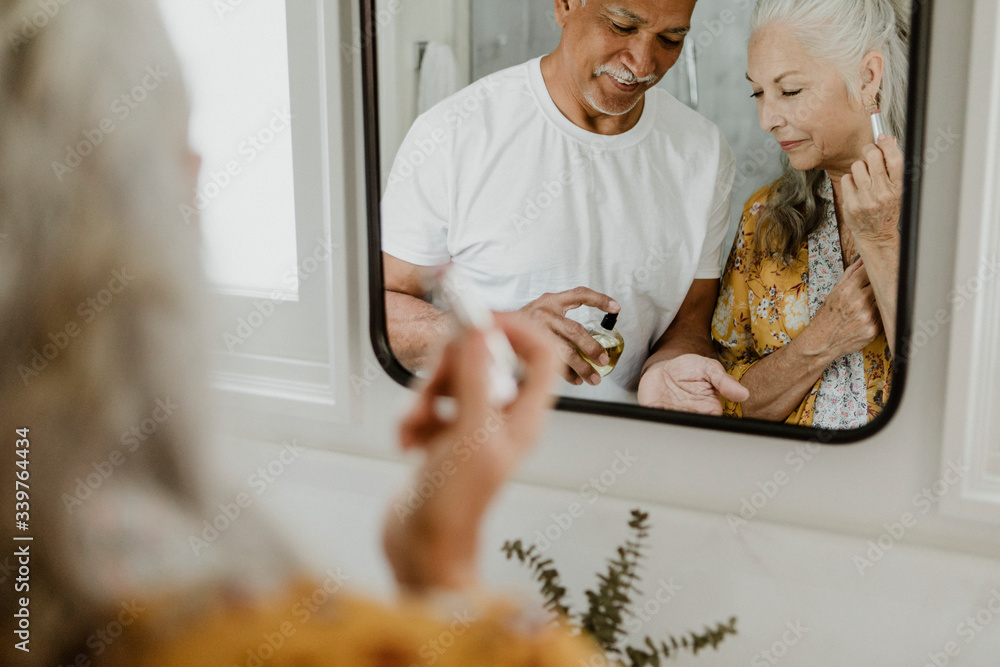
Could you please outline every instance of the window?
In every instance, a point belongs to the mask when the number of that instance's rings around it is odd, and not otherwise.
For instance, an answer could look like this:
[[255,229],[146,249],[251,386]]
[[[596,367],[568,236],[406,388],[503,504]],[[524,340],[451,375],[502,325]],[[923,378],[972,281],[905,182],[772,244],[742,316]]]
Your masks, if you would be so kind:
[[337,43],[339,10],[332,0],[286,3],[203,2],[199,0],[161,0],[161,8],[184,67],[193,103],[191,142],[204,159],[198,190],[192,194],[191,209],[199,210],[206,243],[206,270],[212,282],[214,382],[225,402],[244,412],[314,417],[326,421],[347,419],[347,383],[334,380],[348,375],[349,352],[332,315],[346,305],[345,222],[349,205],[341,165],[349,152],[342,139],[341,66]]
[[297,294],[294,200],[288,58],[285,9],[282,3],[256,3],[225,9],[229,5],[191,0],[171,0],[160,5],[181,59],[192,102],[191,145],[203,160],[199,185],[183,215],[199,213],[206,247],[206,267],[209,278],[220,290],[231,293],[294,299]]
[[914,329],[914,343],[922,330],[928,335],[937,327],[951,325],[951,350],[942,462],[942,477],[954,465],[963,470],[961,492],[942,498],[942,512],[958,516],[1000,523],[1000,352],[996,346],[1000,340],[1000,10],[994,1],[980,0],[976,2],[968,99],[962,197],[956,268],[950,313],[939,312],[934,321],[918,322]]

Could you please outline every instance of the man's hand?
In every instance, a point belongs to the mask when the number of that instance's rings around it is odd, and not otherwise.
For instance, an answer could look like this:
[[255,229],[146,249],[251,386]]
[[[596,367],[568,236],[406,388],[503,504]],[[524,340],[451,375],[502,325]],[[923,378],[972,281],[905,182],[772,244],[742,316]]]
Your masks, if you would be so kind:
[[719,361],[694,354],[686,354],[667,361],[659,362],[649,367],[641,378],[638,390],[639,404],[646,407],[721,416],[723,412],[719,394],[732,402],[741,402],[749,399],[749,392],[737,381],[728,375]]
[[586,330],[584,326],[565,317],[569,311],[582,306],[595,307],[607,313],[619,313],[621,306],[610,297],[585,287],[578,287],[565,292],[545,294],[515,312],[547,331],[562,362],[561,374],[570,384],[581,385],[584,381],[595,386],[601,383],[601,377],[578,353],[577,347],[600,366],[610,361],[605,350]]

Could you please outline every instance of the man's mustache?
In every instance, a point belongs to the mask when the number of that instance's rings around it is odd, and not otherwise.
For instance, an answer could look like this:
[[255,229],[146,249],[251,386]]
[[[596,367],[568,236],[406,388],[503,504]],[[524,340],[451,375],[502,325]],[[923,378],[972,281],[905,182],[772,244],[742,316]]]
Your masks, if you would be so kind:
[[655,84],[659,78],[657,75],[653,74],[641,78],[637,77],[628,68],[611,66],[606,64],[601,64],[594,72],[594,76],[600,76],[607,73],[628,84],[632,84],[636,83],[643,84]]

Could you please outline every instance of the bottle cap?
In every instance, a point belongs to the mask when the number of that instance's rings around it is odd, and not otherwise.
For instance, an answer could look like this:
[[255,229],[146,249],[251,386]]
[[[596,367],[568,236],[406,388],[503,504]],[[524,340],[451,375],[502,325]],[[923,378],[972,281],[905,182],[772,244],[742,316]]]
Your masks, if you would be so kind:
[[602,328],[609,331],[614,329],[616,325],[618,317],[617,313],[613,314],[606,314],[601,323]]

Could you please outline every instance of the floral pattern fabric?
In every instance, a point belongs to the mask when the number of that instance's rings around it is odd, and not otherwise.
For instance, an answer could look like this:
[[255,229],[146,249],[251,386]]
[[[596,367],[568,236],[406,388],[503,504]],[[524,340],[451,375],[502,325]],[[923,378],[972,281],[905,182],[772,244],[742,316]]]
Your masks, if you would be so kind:
[[[759,255],[753,251],[755,233],[770,192],[770,186],[761,189],[747,202],[725,270],[712,326],[713,337],[718,345],[720,360],[730,375],[739,380],[760,360],[789,343],[806,328],[844,272],[842,252],[833,204],[832,185],[827,178],[823,193],[827,206],[827,218],[824,225],[801,246],[794,261],[789,266],[773,257]],[[786,423],[831,428],[852,428],[865,424],[882,412],[891,384],[891,356],[885,334],[881,334],[860,352],[840,358],[830,366],[786,419]],[[728,416],[742,417],[742,405],[723,400],[724,411]]]
[[[836,359],[824,372],[814,404],[813,426],[832,429],[853,429],[865,425],[868,420],[868,399],[866,389],[863,352],[859,351]],[[808,284],[810,319],[814,317],[845,272],[844,260],[835,210],[831,179],[827,175],[820,193],[825,204],[826,212],[823,224],[811,234],[808,240],[809,274]]]

